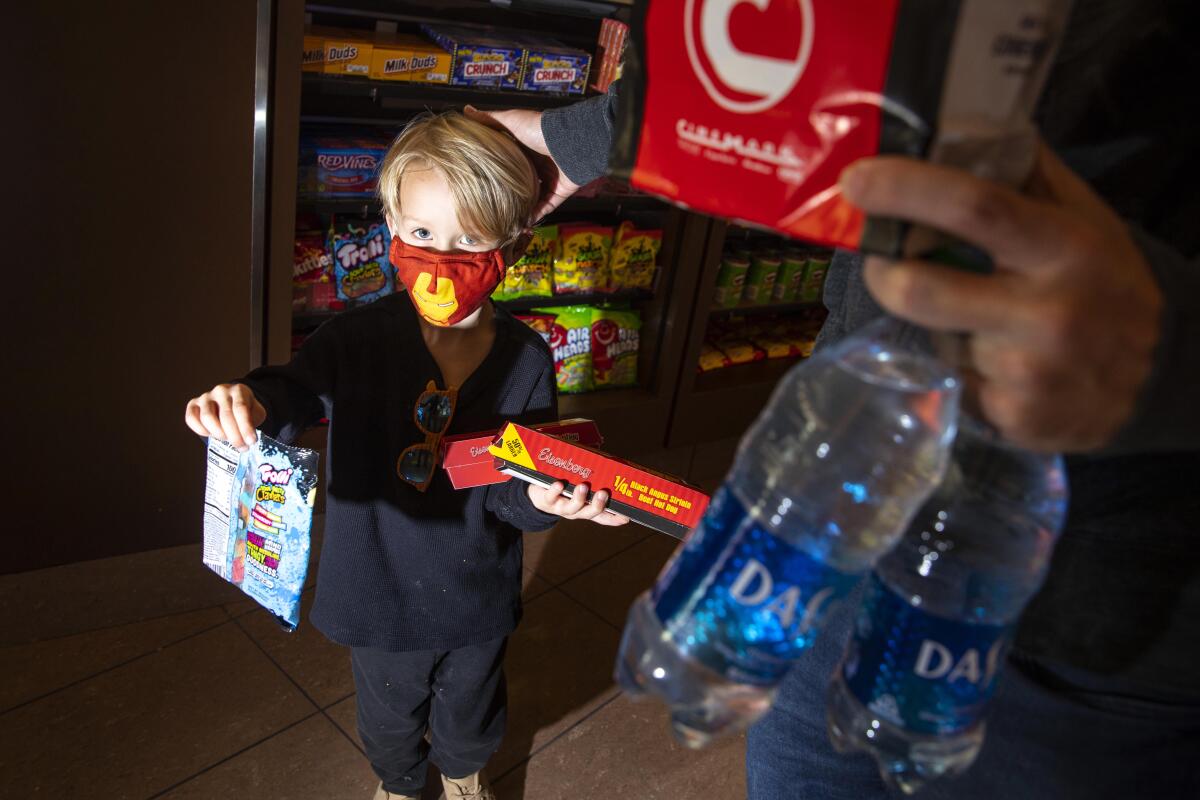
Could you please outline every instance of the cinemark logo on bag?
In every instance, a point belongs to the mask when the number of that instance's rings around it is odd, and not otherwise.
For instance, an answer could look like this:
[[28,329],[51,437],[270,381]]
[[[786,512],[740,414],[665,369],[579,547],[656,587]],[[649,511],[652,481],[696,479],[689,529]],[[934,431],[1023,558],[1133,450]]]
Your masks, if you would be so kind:
[[768,110],[787,97],[803,74],[811,52],[814,30],[812,0],[686,0],[684,31],[688,59],[698,79],[713,102],[725,110],[740,114],[753,114]]

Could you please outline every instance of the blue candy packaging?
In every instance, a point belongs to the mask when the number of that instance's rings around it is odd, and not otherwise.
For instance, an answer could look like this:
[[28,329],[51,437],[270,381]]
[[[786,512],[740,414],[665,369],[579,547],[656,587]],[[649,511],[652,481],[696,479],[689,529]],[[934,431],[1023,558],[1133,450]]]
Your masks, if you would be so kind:
[[373,301],[394,292],[394,271],[389,259],[390,233],[385,222],[337,218],[330,231],[328,249],[333,258],[337,296],[345,303],[359,304]]
[[306,579],[311,543],[311,525],[316,491],[318,454],[309,449],[290,447],[260,433],[256,444],[243,454],[226,442],[208,438],[205,503],[203,563],[223,578],[232,583],[277,617],[280,623],[290,631],[299,623],[300,596]]

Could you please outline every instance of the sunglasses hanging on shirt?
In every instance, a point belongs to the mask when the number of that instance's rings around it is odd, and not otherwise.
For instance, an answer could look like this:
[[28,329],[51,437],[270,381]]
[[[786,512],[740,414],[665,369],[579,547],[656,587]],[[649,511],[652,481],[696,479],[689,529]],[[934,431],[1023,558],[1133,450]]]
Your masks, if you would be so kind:
[[455,410],[457,395],[457,390],[452,387],[445,390],[438,390],[435,382],[430,380],[424,392],[417,399],[413,412],[414,423],[425,436],[425,442],[408,446],[400,455],[397,461],[397,475],[423,493],[427,489],[436,469],[438,452],[441,440],[449,426]]

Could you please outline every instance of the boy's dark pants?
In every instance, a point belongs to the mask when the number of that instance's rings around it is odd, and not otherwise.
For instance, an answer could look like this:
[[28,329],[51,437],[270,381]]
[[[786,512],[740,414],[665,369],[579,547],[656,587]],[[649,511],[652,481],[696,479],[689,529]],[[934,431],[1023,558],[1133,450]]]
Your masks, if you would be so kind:
[[[357,693],[358,728],[367,756],[386,791],[404,794],[419,794],[425,782],[429,759],[448,777],[461,778],[480,770],[500,744],[506,726],[506,685],[502,668],[507,638],[499,638],[481,644],[448,651],[388,652],[370,648],[352,648],[352,664]],[[423,739],[428,725],[432,745]]]

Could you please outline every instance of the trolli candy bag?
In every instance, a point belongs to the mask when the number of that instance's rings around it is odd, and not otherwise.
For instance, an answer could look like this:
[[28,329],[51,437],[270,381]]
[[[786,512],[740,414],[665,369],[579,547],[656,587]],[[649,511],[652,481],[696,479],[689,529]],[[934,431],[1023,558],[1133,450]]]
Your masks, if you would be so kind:
[[[863,157],[885,153],[910,155],[967,169],[982,177],[1016,186],[1023,183],[1034,165],[1036,133],[1029,120],[1066,22],[1069,0],[929,0],[915,4],[891,0],[777,0],[771,3],[724,0],[653,0],[638,4],[619,97],[619,111],[609,167],[635,186],[685,206],[811,241],[892,255],[936,253],[946,241],[893,220],[869,219],[842,199],[836,183],[843,168]],[[963,260],[976,263],[981,254],[960,250]]]
[[260,433],[256,444],[243,454],[227,443],[209,437],[205,502],[203,563],[223,578],[232,583],[277,617],[283,626],[292,631],[299,622],[300,597],[306,578],[310,551],[312,515],[317,481],[317,454],[311,450],[286,446]]
[[367,221],[338,218],[332,225],[329,236],[329,248],[334,264],[337,295],[340,300],[349,302],[366,303],[392,293],[394,271],[389,259],[390,234],[385,221]]

